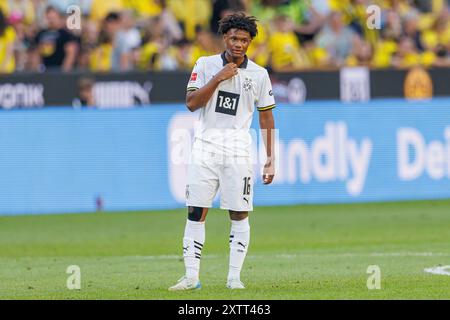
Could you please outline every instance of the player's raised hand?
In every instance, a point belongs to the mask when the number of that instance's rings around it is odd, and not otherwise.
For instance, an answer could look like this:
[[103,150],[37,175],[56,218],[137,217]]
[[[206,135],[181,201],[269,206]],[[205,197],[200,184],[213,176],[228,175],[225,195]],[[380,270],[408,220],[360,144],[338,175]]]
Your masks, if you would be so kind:
[[223,68],[216,76],[220,81],[224,81],[229,79],[238,74],[238,69],[236,64],[231,62],[231,63],[226,64]]
[[265,185],[267,185],[271,184],[274,178],[275,173],[273,161],[268,161],[264,166],[263,173],[263,177],[262,177],[264,186]]

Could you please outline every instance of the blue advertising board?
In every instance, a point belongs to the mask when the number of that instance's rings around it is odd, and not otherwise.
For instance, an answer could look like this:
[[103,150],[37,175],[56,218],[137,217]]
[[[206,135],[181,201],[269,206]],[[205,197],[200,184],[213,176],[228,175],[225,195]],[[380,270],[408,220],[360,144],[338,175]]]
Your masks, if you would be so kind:
[[[5,111],[0,114],[0,215],[93,212],[101,201],[105,211],[152,210],[184,207],[186,158],[188,160],[193,130],[198,114],[188,112],[183,105],[153,105],[147,108],[104,110],[76,110],[68,108]],[[300,105],[279,105],[274,111],[277,131],[277,176],[271,186],[262,186],[260,174],[255,175],[255,206],[312,203],[339,203],[450,198],[450,98],[421,102],[410,102],[402,100],[375,100],[365,103],[311,102]],[[255,140],[255,150],[261,152],[260,144]],[[258,127],[257,112],[252,126]]]

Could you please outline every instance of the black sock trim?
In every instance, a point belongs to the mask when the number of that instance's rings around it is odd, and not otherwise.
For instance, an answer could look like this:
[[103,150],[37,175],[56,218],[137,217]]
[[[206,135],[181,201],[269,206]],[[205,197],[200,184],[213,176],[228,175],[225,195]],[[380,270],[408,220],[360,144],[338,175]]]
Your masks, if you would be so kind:
[[194,243],[202,247],[203,247],[203,244],[200,243],[194,240]]

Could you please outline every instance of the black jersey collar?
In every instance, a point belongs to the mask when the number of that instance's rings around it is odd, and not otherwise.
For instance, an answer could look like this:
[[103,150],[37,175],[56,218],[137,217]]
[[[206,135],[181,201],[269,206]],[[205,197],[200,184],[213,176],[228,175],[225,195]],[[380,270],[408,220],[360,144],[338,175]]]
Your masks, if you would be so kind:
[[[241,68],[246,69],[248,64],[248,59],[247,55],[244,56],[244,61],[237,67]],[[221,55],[222,60],[223,62],[223,66],[224,66],[228,63],[229,63],[226,58],[225,55],[225,50]]]

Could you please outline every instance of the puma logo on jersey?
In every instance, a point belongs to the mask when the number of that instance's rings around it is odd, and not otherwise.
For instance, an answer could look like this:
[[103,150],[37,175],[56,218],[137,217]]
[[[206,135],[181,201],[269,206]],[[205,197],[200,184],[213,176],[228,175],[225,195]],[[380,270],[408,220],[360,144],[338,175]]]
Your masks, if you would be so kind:
[[218,91],[218,95],[217,100],[215,112],[221,113],[235,116],[236,115],[239,103],[240,95],[238,94],[228,92],[224,91]]

